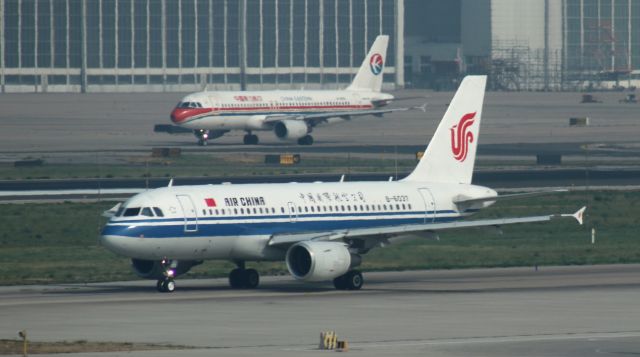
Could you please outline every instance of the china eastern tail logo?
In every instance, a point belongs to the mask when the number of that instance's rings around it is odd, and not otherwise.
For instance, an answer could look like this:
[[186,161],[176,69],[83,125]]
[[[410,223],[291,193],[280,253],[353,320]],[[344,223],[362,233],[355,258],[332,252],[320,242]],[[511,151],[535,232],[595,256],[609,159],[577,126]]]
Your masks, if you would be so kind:
[[464,114],[458,123],[450,128],[451,136],[451,146],[454,157],[457,161],[464,162],[467,156],[469,148],[469,144],[473,142],[474,138],[473,133],[469,131],[470,126],[473,125],[476,112]]
[[383,58],[380,54],[376,53],[371,56],[370,61],[370,68],[371,70],[374,75],[378,75],[382,72],[384,64]]

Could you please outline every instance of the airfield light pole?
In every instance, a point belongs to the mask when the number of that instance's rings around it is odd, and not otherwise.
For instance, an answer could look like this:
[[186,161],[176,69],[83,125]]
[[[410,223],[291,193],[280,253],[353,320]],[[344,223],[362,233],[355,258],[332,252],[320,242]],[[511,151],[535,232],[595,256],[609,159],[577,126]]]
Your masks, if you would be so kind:
[[239,30],[240,28],[238,41],[239,47],[239,76],[240,90],[245,91],[246,89],[246,68],[247,64],[246,47],[246,29],[246,14],[247,0],[240,0],[238,8],[239,14]]

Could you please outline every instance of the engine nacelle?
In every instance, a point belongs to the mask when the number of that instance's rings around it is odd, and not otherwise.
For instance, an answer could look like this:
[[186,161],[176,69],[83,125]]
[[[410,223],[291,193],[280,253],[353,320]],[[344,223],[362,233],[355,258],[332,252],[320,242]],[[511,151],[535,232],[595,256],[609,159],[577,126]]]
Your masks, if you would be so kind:
[[[164,271],[161,261],[155,261],[136,259],[131,259],[132,267],[135,273],[142,278],[147,279],[162,279],[164,276]],[[201,261],[175,261],[171,263],[176,265],[170,268],[174,272],[173,277],[178,276],[186,273],[193,267],[203,263]]]
[[296,244],[290,247],[286,255],[286,261],[287,267],[291,275],[298,280],[307,281],[324,281],[331,280],[346,273],[351,267],[360,264],[359,256],[351,254],[345,244],[334,242],[308,242],[304,241]]
[[301,120],[283,120],[275,124],[274,129],[275,134],[279,139],[286,140],[296,140],[301,138],[305,136],[311,131],[305,122]]

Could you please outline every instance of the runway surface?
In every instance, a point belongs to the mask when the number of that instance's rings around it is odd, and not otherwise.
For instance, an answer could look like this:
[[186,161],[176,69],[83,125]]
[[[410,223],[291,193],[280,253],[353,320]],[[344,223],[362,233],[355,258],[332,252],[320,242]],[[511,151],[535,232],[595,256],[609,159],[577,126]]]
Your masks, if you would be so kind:
[[[140,93],[132,94],[94,93],[90,94],[5,94],[0,97],[0,120],[3,124],[0,143],[0,153],[25,155],[36,153],[48,154],[63,151],[93,153],[114,150],[148,150],[155,146],[168,146],[195,147],[195,138],[191,135],[173,135],[153,133],[154,124],[169,124],[169,113],[184,93]],[[618,104],[625,93],[612,92],[596,94],[602,103],[580,104],[581,93],[505,92],[487,92],[485,101],[480,144],[533,143],[608,143],[637,142],[637,133],[640,128],[640,104]],[[312,147],[319,148],[340,145],[357,146],[368,145],[408,145],[422,147],[430,139],[454,92],[436,92],[420,90],[405,90],[392,93],[397,97],[422,97],[426,98],[397,102],[395,106],[412,106],[428,102],[427,112],[413,111],[388,115],[383,118],[369,117],[357,118],[347,123],[317,128],[314,132],[316,142]],[[242,140],[243,132],[234,132],[212,141],[208,150],[216,152],[216,148],[232,146],[239,151],[243,150]],[[264,146],[283,145],[272,132],[257,132]],[[570,117],[590,117],[590,127],[572,127],[568,125]]]
[[336,291],[329,285],[306,285],[291,281],[288,277],[265,277],[259,289],[252,291],[235,291],[228,288],[225,279],[190,280],[178,279],[178,290],[172,294],[156,293],[153,281],[143,281],[79,285],[0,287],[0,338],[13,338],[17,330],[27,328],[32,340],[45,341],[77,340],[164,343],[199,347],[193,350],[175,351],[92,354],[86,355],[131,356],[246,356],[304,356],[325,353],[317,350],[320,330],[335,330],[340,338],[351,342],[350,356],[616,356],[640,354],[640,265],[611,265],[606,266],[556,267],[495,269],[366,273],[364,290],[354,292]]

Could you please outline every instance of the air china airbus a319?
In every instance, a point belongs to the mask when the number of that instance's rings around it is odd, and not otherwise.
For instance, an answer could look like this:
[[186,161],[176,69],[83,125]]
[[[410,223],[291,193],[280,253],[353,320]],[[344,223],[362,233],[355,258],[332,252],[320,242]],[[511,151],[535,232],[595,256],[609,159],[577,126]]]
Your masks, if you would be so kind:
[[357,182],[172,186],[150,190],[136,195],[104,213],[111,216],[101,235],[101,243],[113,252],[131,258],[133,268],[140,277],[157,280],[158,291],[170,292],[175,289],[175,277],[208,259],[230,260],[238,265],[229,275],[230,285],[235,288],[255,288],[259,282],[258,271],[244,268],[247,261],[285,261],[289,272],[296,279],[309,282],[332,281],[337,289],[361,289],[364,276],[355,268],[361,263],[362,255],[373,249],[416,234],[430,235],[441,230],[548,221],[554,218],[573,217],[581,224],[584,207],[575,213],[485,220],[464,220],[469,216],[501,199],[532,195],[532,193],[500,196],[492,189],[471,184],[481,119],[486,76],[469,76],[463,80],[418,165],[405,179],[393,182]]
[[[349,87],[344,90],[250,91],[206,91],[189,94],[181,100],[171,113],[171,120],[176,125],[193,130],[199,145],[207,145],[208,140],[219,137],[232,130],[245,130],[244,144],[251,145],[258,144],[259,138],[252,132],[259,131],[273,131],[280,140],[295,141],[301,145],[309,145],[313,143],[312,131],[317,125],[340,123],[357,116],[370,115],[381,116],[386,113],[409,110],[414,108],[382,108],[395,99],[393,95],[381,92],[384,66],[388,42],[388,35],[380,35],[376,39]],[[416,108],[424,110],[424,106]]]

